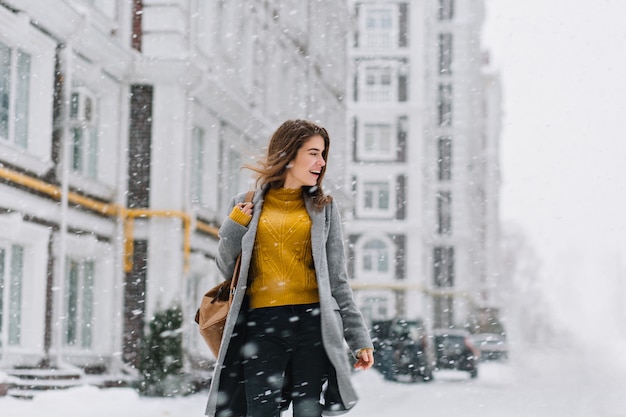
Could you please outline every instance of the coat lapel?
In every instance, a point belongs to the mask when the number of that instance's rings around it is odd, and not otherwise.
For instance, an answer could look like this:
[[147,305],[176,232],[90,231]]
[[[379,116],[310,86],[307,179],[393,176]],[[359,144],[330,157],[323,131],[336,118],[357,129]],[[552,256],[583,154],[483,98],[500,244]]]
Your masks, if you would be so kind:
[[259,220],[263,205],[264,200],[263,197],[265,190],[263,189],[257,189],[253,198],[254,209],[253,210],[253,217],[248,227],[248,230],[245,234],[242,239],[242,247],[245,253],[247,248],[250,254],[251,254],[254,243],[255,238]]
[[[312,200],[307,198],[305,201],[306,207],[310,218],[312,222],[311,229],[311,242],[314,264],[316,268],[324,264],[323,256],[324,240],[325,216],[325,209],[320,210],[316,209]],[[318,274],[318,279],[327,279],[326,274]]]

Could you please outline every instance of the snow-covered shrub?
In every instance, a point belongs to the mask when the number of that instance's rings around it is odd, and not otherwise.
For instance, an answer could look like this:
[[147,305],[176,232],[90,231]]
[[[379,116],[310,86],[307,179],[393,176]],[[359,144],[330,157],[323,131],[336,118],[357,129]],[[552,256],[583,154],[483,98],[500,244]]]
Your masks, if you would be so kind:
[[188,394],[190,390],[183,371],[182,323],[183,319],[181,308],[177,306],[156,313],[149,325],[149,331],[142,343],[140,371],[142,377],[139,388],[142,394],[148,396],[174,396]]

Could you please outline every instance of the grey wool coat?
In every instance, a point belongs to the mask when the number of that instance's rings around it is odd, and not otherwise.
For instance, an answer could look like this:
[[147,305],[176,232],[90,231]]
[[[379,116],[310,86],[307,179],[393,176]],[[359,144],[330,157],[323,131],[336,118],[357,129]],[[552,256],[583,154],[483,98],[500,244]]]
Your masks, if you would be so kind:
[[[312,221],[311,234],[313,257],[319,290],[323,344],[332,366],[327,387],[324,396],[324,415],[337,415],[345,413],[355,405],[358,398],[351,381],[351,367],[345,341],[353,353],[362,348],[373,348],[372,343],[360,312],[355,304],[351,288],[348,282],[342,229],[339,208],[334,200],[321,210],[316,210],[309,198],[305,198],[306,208]],[[216,261],[219,270],[224,277],[232,276],[237,255],[242,252],[240,276],[229,316],[226,322],[222,341],[209,391],[206,415],[218,417],[223,416],[237,417],[246,415],[246,403],[241,351],[245,332],[246,298],[247,277],[258,224],[263,205],[265,189],[257,189],[253,199],[254,209],[251,222],[245,227],[227,217],[219,230],[220,239]],[[231,200],[229,208],[245,199],[244,192]]]

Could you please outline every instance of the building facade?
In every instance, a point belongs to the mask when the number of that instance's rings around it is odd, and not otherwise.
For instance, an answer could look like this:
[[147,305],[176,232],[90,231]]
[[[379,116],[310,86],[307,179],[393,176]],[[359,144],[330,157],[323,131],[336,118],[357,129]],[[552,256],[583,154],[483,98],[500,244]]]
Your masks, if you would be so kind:
[[[138,354],[148,323],[156,312],[178,305],[184,313],[184,343],[190,366],[199,365],[209,353],[197,333],[193,317],[203,293],[221,279],[214,264],[218,228],[231,195],[252,187],[249,175],[239,169],[261,153],[272,131],[287,118],[305,118],[322,122],[339,145],[345,134],[346,37],[349,23],[347,6],[331,1],[262,0],[247,2],[180,0],[165,2],[153,0],[3,0],[0,4],[0,240],[0,370],[30,367],[69,368],[106,374],[134,373],[140,359]],[[347,182],[342,165],[344,148],[334,145],[327,177],[330,191],[348,206],[348,195],[340,191]],[[324,26],[323,34],[312,29]]]
[[391,0],[355,0],[350,2],[354,30],[349,42],[351,79],[348,106],[348,127],[351,131],[348,153],[355,207],[347,226],[353,262],[350,269],[363,311],[373,320],[394,317],[424,317],[435,327],[466,326],[474,322],[483,311],[496,311],[491,294],[495,291],[499,267],[497,263],[498,229],[498,170],[499,110],[498,75],[493,71],[485,72],[480,37],[484,14],[483,1],[430,0],[426,1]]

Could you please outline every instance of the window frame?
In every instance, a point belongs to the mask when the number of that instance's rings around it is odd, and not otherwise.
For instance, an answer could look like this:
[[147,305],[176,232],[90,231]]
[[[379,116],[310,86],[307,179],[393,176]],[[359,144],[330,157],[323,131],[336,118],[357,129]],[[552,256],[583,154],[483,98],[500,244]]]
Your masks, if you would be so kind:
[[22,326],[24,298],[25,276],[25,266],[24,261],[25,253],[25,249],[24,245],[10,242],[1,242],[0,248],[0,353],[2,346],[13,347],[19,347],[22,343]]
[[[0,67],[4,69],[5,76],[0,76],[4,81],[5,84],[0,91],[4,91],[4,97],[0,96],[0,104],[5,103],[7,104],[1,108],[0,131],[0,140],[3,140],[19,148],[28,149],[28,129],[30,98],[30,92],[31,58],[30,54],[21,47],[12,47],[5,44],[0,39],[0,49],[7,51],[6,59],[0,59]],[[26,66],[26,75],[20,73]]]
[[[364,177],[359,180],[358,188],[359,190],[359,203],[357,207],[357,216],[360,218],[383,219],[393,219],[396,212],[396,203],[397,193],[395,185],[395,177],[384,178],[368,177]],[[382,209],[378,206],[370,208],[366,207],[367,190],[368,186],[375,187],[382,184],[386,185],[388,196],[388,207]]]
[[[51,157],[53,120],[52,120],[54,76],[54,71],[56,48],[55,41],[28,23],[28,18],[24,15],[17,15],[0,6],[0,26],[4,29],[0,34],[0,42],[12,51],[19,49],[30,56],[28,83],[28,103],[22,111],[26,116],[24,128],[26,132],[25,146],[21,146],[15,143],[15,138],[9,133],[10,138],[0,139],[0,152],[3,156],[3,160],[10,161],[14,165],[38,175],[45,175],[54,165]],[[14,113],[9,113],[9,117],[13,119]],[[11,84],[9,88],[14,88]]]
[[[89,89],[83,86],[79,86],[72,89],[70,104],[69,126],[71,139],[71,168],[74,173],[90,180],[97,181],[99,177],[98,165],[100,136],[99,123],[99,100],[96,94]],[[77,146],[77,139],[80,139],[82,143]],[[74,115],[74,103],[76,103],[76,112]],[[81,134],[79,138],[77,134],[79,131]]]
[[438,73],[441,75],[451,75],[452,73],[453,48],[454,38],[452,33],[448,32],[442,32],[438,34]]
[[[388,61],[369,60],[360,62],[358,69],[359,85],[359,93],[360,101],[367,103],[391,103],[398,102],[399,98],[398,92],[399,84],[399,66],[396,62]],[[383,82],[387,74],[389,78],[389,84]],[[369,83],[370,77],[373,77],[373,83]]]
[[436,288],[453,288],[455,285],[455,251],[453,246],[447,246],[443,245],[433,247],[433,286]]
[[451,137],[439,137],[437,143],[437,177],[439,181],[450,181],[452,178],[452,165],[453,143]]
[[[67,141],[68,160],[69,180],[70,186],[77,189],[88,190],[90,194],[106,200],[115,198],[115,190],[119,187],[118,180],[120,164],[127,153],[126,149],[128,140],[127,133],[120,131],[124,115],[120,110],[120,94],[123,94],[124,88],[120,82],[106,75],[102,67],[95,63],[88,61],[79,54],[74,53],[72,60],[72,92],[77,91],[90,96],[93,100],[96,113],[93,126],[96,139],[91,142],[95,149],[91,154],[94,159],[95,172],[90,176],[73,169],[73,137],[71,127],[72,123],[68,116],[68,124]],[[62,176],[63,164],[56,165],[57,175]],[[64,146],[66,138],[62,138],[58,146]],[[123,105],[129,106],[129,102]]]
[[[118,283],[114,280],[104,278],[115,276],[115,246],[109,242],[101,241],[90,235],[75,235],[69,234],[67,237],[65,255],[65,267],[63,271],[59,262],[55,271],[58,276],[58,283],[61,293],[62,300],[59,308],[55,313],[55,317],[61,324],[54,332],[53,337],[60,341],[60,347],[63,353],[80,357],[85,357],[93,355],[112,355],[118,348],[116,344],[120,342],[109,335],[117,334],[120,324],[109,319],[113,316],[119,314],[119,306],[113,301],[121,295]],[[91,345],[82,347],[81,343],[71,344],[66,343],[65,331],[67,327],[66,321],[68,309],[67,299],[68,295],[67,276],[71,260],[79,262],[93,262],[93,301],[91,305]],[[59,236],[54,236],[54,250],[57,256],[61,256],[60,249],[61,242]]]
[[[359,26],[361,29],[362,48],[373,49],[382,49],[386,50],[398,48],[399,38],[399,13],[397,5],[391,4],[382,4],[376,5],[362,4],[359,16]],[[368,23],[371,14],[376,12],[385,12],[389,14],[388,18],[389,22],[389,28],[375,29],[368,29]],[[382,19],[378,15],[376,21],[378,24]]]
[[[66,264],[64,294],[64,312],[65,314],[63,343],[65,347],[80,350],[88,350],[93,348],[94,340],[93,327],[94,329],[94,314],[95,308],[94,299],[96,284],[96,260],[92,257],[83,258],[69,255],[66,259]],[[72,272],[77,271],[76,282],[76,289],[72,288]],[[72,296],[74,290],[76,295],[75,303],[72,303]],[[77,270],[71,269],[74,265],[78,268]],[[73,333],[71,326],[72,322],[74,325]],[[73,340],[69,339],[73,335]]]
[[[223,130],[218,119],[205,108],[199,100],[194,100],[192,107],[192,127],[188,130],[189,145],[186,152],[187,170],[186,175],[188,179],[186,195],[190,205],[197,214],[204,219],[214,219],[220,207],[220,199],[227,198],[221,191],[225,186],[224,180],[220,176],[219,172],[226,168],[224,157],[218,158],[223,161],[216,164],[215,155],[225,155],[219,140]],[[194,155],[194,136],[199,128],[202,132],[203,151],[201,157],[194,163],[194,159],[199,155]],[[202,174],[194,173],[194,165],[202,163]],[[194,196],[194,187],[199,187],[200,201],[193,201],[198,196]]]
[[[359,120],[357,148],[357,159],[367,161],[392,161],[397,159],[398,131],[397,121],[393,120],[376,119],[368,118],[366,121]],[[366,139],[368,134],[368,128],[380,127],[385,126],[389,128],[389,144],[388,149],[384,150],[379,146],[383,139],[381,135],[377,134],[374,140],[378,146],[370,150],[367,149]]]
[[[390,261],[389,263],[390,256],[387,245],[379,239],[371,239],[363,244],[361,251],[361,266],[366,273],[381,273],[385,274],[389,272],[390,268]],[[367,246],[371,244],[378,244],[379,242],[383,246],[371,247]]]
[[436,206],[437,220],[436,224],[437,230],[437,234],[440,235],[450,236],[452,233],[452,193],[448,190],[439,190],[436,194]]
[[437,15],[439,21],[449,21],[454,19],[454,13],[455,9],[454,4],[454,0],[438,0],[438,11]]
[[453,127],[453,87],[451,83],[447,82],[445,83],[439,83],[437,93],[437,125],[440,127]]
[[[31,354],[43,355],[44,343],[46,309],[46,280],[49,258],[49,244],[52,231],[48,226],[41,225],[24,220],[18,212],[0,215],[0,247],[7,249],[16,246],[23,248],[21,279],[22,302],[19,311],[19,321],[20,325],[18,345],[7,344],[5,337],[0,345],[0,362],[11,363],[17,361],[22,361]],[[8,304],[6,291],[4,301],[5,313]],[[5,270],[5,279],[10,272]],[[28,299],[26,304],[26,295]]]
[[[396,255],[396,247],[392,240],[387,236],[383,234],[371,234],[361,236],[355,246],[355,276],[359,277],[359,280],[380,282],[388,282],[394,278],[395,274],[395,267],[394,262]],[[383,271],[376,269],[365,269],[365,260],[364,258],[367,252],[365,247],[372,242],[382,242],[387,251],[387,270]]]
[[355,294],[355,298],[357,299],[360,311],[362,312],[364,318],[369,322],[373,320],[384,320],[390,318],[390,312],[395,310],[393,302],[395,298],[392,292],[387,290],[369,290],[361,294]]

